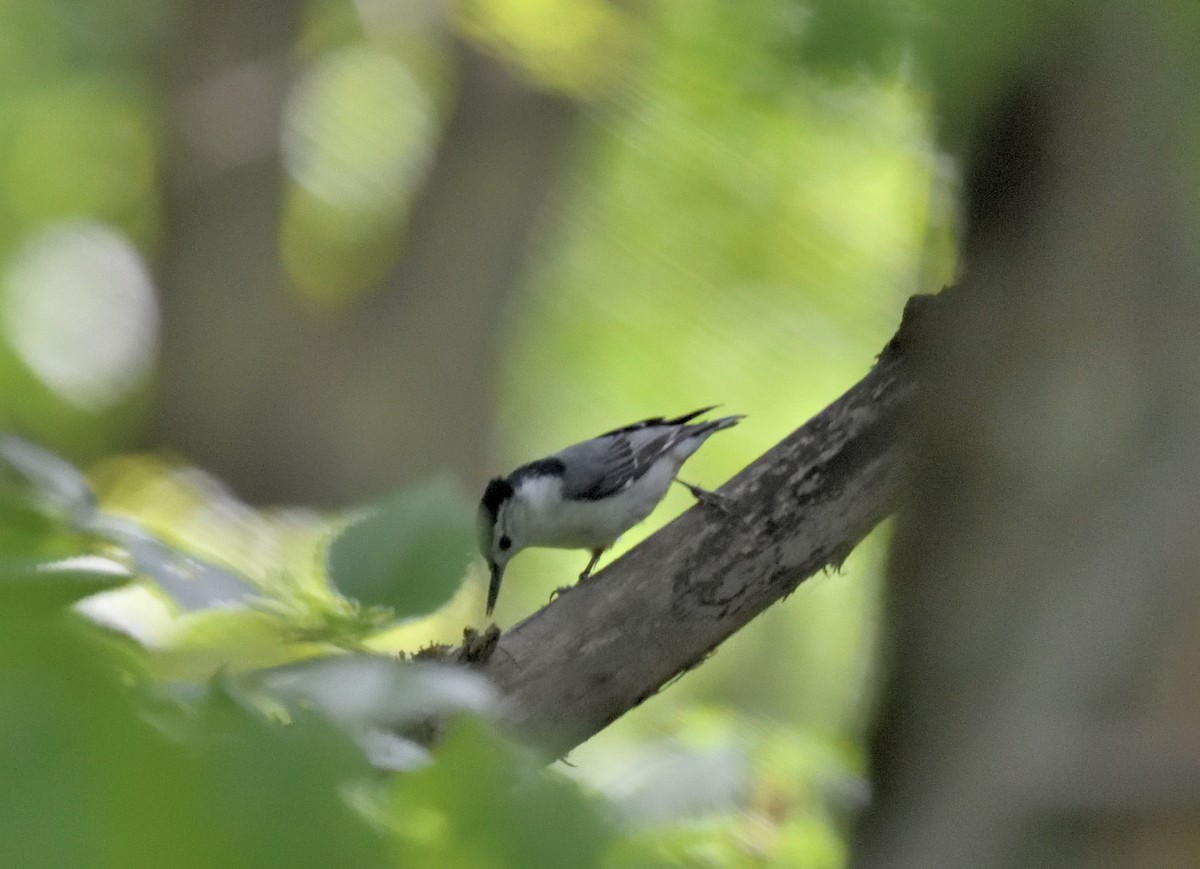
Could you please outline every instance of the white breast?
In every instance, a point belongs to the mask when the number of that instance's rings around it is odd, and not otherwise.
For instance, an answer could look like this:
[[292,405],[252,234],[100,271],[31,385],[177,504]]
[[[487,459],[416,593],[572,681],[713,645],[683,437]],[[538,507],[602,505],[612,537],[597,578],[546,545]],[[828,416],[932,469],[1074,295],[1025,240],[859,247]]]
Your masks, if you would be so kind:
[[600,501],[563,501],[561,494],[561,480],[554,477],[531,478],[521,485],[519,495],[509,507],[507,520],[516,537],[525,546],[577,549],[598,549],[608,547],[623,533],[646,518],[663,498],[677,469],[671,462],[658,462],[644,475],[623,491]]

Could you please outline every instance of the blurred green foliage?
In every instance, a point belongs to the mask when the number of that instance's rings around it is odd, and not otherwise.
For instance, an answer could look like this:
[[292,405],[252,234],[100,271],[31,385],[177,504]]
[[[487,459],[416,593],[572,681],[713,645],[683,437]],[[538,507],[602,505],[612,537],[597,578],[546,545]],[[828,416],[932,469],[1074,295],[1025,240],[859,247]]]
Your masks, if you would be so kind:
[[[15,430],[84,462],[108,529],[131,526],[145,536],[112,538],[29,502],[8,474],[0,498],[0,866],[548,865],[842,866],[844,821],[862,801],[860,734],[869,699],[882,536],[867,540],[836,575],[818,577],[728,642],[712,660],[572,754],[573,767],[542,771],[473,717],[457,721],[429,767],[385,780],[369,769],[353,736],[295,703],[276,719],[243,692],[250,673],[347,651],[393,653],[455,640],[482,614],[483,575],[461,566],[471,535],[448,494],[405,492],[355,521],[300,509],[252,510],[211,477],[172,458],[116,455],[144,425],[158,325],[133,296],[73,278],[127,274],[130,259],[152,272],[162,239],[167,127],[162,55],[182,5],[149,0],[0,0],[0,431]],[[715,487],[859,378],[894,329],[903,297],[947,282],[954,272],[953,166],[934,140],[957,147],[980,104],[1075,5],[937,0],[773,0],[610,3],[599,0],[464,0],[449,6],[311,0],[294,41],[295,80],[281,109],[279,260],[306,317],[341,317],[392,269],[457,98],[454,41],[468,39],[536,87],[573,101],[583,118],[563,190],[538,229],[540,242],[508,315],[496,421],[496,472],[627,421],[716,402],[749,418],[689,462],[691,480]],[[577,553],[528,552],[514,565],[497,615],[503,625],[528,612],[581,566]],[[234,575],[255,600],[189,609],[168,590],[176,571],[187,581]],[[635,801],[630,782],[659,765],[677,780],[723,751],[741,760],[686,801],[649,775]],[[134,582],[84,563],[47,572],[46,564],[79,555],[108,558],[135,574]],[[92,619],[132,632],[135,644],[85,622],[68,603],[121,584],[83,607]],[[615,554],[689,505],[677,492]],[[621,805],[656,806],[654,823],[631,823]],[[1174,17],[1195,22],[1194,1],[1164,0]],[[108,309],[88,307],[106,290]]]
[[514,755],[495,735],[473,722],[461,722],[438,748],[438,764],[398,778],[394,784],[399,865],[406,866],[517,866],[553,868],[566,865],[597,866],[612,838],[613,829],[597,800],[585,798],[572,783],[537,772],[537,764]]
[[[348,529],[332,551],[332,574],[359,603],[330,594],[323,568],[326,545],[340,523],[300,510],[252,511],[204,474],[156,457],[112,457],[89,469],[104,515],[134,522],[167,549],[135,571],[231,571],[262,596],[252,605],[186,610],[148,576],[88,607],[101,624],[134,625],[141,645],[116,640],[62,608],[72,600],[124,581],[99,573],[31,574],[31,565],[79,554],[123,557],[121,548],[3,497],[6,568],[1,703],[5,751],[0,865],[405,865],[536,866],[748,865],[833,866],[843,861],[838,803],[820,782],[858,782],[853,733],[863,703],[871,607],[871,552],[851,560],[846,578],[816,581],[803,610],[792,603],[743,634],[698,672],[576,754],[578,768],[544,772],[471,719],[454,726],[433,765],[380,786],[349,736],[303,708],[275,720],[240,693],[244,674],[347,650],[412,650],[431,639],[451,640],[482,611],[477,574],[433,620],[396,628],[381,603],[415,614],[447,598],[431,584],[389,585],[389,578],[431,573],[405,557],[438,536],[436,563],[464,537],[442,502],[408,494]],[[513,314],[511,349],[502,372],[501,461],[515,463],[626,420],[721,400],[752,423],[695,458],[694,477],[708,486],[722,480],[854,380],[882,344],[923,261],[934,169],[925,97],[901,74],[823,84],[798,59],[809,14],[797,4],[531,4],[478,0],[455,7],[453,24],[537,82],[587,104],[590,119],[562,201]],[[12,265],[61,226],[102,225],[152,262],[162,233],[163,108],[150,56],[172,14],[167,4],[8,3],[0,18],[0,299],[14,294]],[[444,34],[364,20],[348,2],[311,3],[297,45],[300,73],[283,111],[280,256],[297,292],[345,304],[369,289],[393,263],[417,189],[455,99]],[[142,421],[148,382],[134,378],[104,406],[80,407],[48,383],[20,349],[9,314],[0,346],[0,425],[87,459],[119,447]],[[672,754],[702,729],[704,748],[738,747],[738,788],[696,787],[702,808],[671,794],[670,781],[645,784],[659,822],[630,831],[606,772],[641,746],[654,758]],[[535,606],[560,579],[570,556],[531,552],[499,615],[506,620]],[[201,686],[186,698],[161,693],[163,682]],[[656,524],[687,502],[672,496]],[[715,726],[706,708],[727,709]]]
[[[0,346],[0,430],[16,428],[76,455],[94,456],[129,438],[139,427],[144,399],[127,383],[104,408],[82,406],[67,399],[33,369],[27,356],[16,351],[22,331],[38,329],[38,323],[13,322],[14,265],[56,226],[92,221],[115,230],[145,251],[152,250],[161,233],[159,170],[162,130],[153,72],[148,64],[150,43],[159,33],[162,5],[157,0],[45,3],[4,0],[0,4],[0,265],[0,320],[5,336]],[[49,296],[54,290],[48,287],[29,290]]]
[[[332,685],[299,672],[290,682],[309,680],[315,688],[297,696],[324,697],[328,719],[304,705],[248,694],[252,684],[219,672],[205,686],[166,686],[151,678],[148,651],[89,624],[68,605],[130,578],[80,567],[58,569],[52,556],[92,557],[99,543],[81,541],[68,514],[39,508],[39,487],[8,481],[0,490],[0,515],[7,519],[0,562],[0,741],[0,866],[203,867],[442,865],[540,866],[595,865],[612,839],[612,826],[574,784],[542,774],[539,761],[516,752],[480,725],[457,723],[432,764],[383,785],[352,737],[374,707],[410,711],[416,719],[457,704],[441,687],[455,680],[425,681],[423,691],[369,695],[379,682],[377,665],[402,666],[393,659],[373,659],[366,684],[357,679],[352,658]],[[522,823],[531,816],[553,823],[553,835],[529,836]],[[435,518],[446,497],[426,491]],[[237,655],[236,641],[225,652]]]
[[448,480],[438,480],[417,489],[403,491],[351,521],[330,543],[327,561],[330,580],[340,592],[366,605],[388,606],[400,613],[419,615],[429,614],[449,602],[461,579],[462,571],[445,568],[458,562],[465,563],[475,540],[473,512],[456,488]]
[[547,86],[581,97],[596,97],[620,79],[622,66],[634,59],[631,53],[650,46],[637,44],[643,21],[619,5],[598,0],[579,0],[567,3],[556,0],[465,0],[454,5],[459,27],[468,35]]
[[[39,527],[8,528],[0,575],[0,763],[4,773],[0,796],[0,864],[7,866],[75,866],[112,867],[309,865],[376,866],[383,852],[381,838],[336,795],[345,778],[366,774],[366,761],[328,726],[312,715],[295,719],[287,729],[275,726],[216,691],[185,707],[150,703],[138,694],[141,652],[106,638],[65,606],[112,583],[107,577],[89,578],[86,571],[13,571],[9,553],[55,549],[52,539],[71,536],[70,530],[48,521]],[[9,487],[0,492],[5,516],[28,509]]]

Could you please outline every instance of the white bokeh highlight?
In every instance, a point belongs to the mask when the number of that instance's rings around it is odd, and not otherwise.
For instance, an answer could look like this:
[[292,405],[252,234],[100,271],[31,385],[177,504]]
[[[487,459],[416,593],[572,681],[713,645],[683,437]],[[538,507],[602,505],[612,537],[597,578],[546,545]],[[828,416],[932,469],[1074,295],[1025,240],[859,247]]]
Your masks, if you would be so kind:
[[151,277],[139,253],[123,235],[100,223],[79,222],[55,226],[34,237],[13,257],[3,279],[2,322],[9,344],[33,373],[64,400],[86,411],[101,411],[124,398],[145,381],[153,368],[158,344],[159,310]]
[[285,104],[281,144],[285,168],[297,183],[330,205],[366,211],[390,207],[405,198],[427,169],[435,139],[436,128],[433,103],[415,76],[400,60],[383,51],[363,46],[353,46],[333,52],[313,64],[296,85]]

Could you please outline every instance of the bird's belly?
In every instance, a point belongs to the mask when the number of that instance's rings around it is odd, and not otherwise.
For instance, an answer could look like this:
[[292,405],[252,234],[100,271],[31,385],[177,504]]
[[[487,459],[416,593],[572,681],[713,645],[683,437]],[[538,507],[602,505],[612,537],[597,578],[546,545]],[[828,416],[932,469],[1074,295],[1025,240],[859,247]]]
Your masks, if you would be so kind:
[[646,518],[663,498],[673,476],[670,468],[665,468],[657,474],[653,469],[625,490],[611,497],[596,501],[564,501],[556,508],[558,513],[553,522],[538,523],[540,532],[530,535],[539,539],[531,540],[530,545],[554,548],[585,549],[607,548],[626,531]]

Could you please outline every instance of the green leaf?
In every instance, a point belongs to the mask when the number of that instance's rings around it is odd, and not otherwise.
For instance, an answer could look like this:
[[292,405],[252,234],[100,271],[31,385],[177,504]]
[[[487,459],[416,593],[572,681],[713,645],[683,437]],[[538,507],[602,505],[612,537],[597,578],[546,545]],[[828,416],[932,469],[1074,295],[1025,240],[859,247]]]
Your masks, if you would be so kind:
[[0,435],[0,459],[15,470],[33,485],[48,508],[61,513],[75,523],[83,523],[94,513],[96,499],[83,472],[70,463],[48,450],[14,435]]
[[126,552],[136,571],[151,580],[183,609],[189,612],[247,603],[262,595],[242,577],[211,562],[191,555],[159,539],[133,520],[97,513],[87,526],[89,531],[122,547]]
[[386,865],[384,837],[342,797],[346,783],[364,779],[371,770],[352,741],[315,714],[297,710],[287,725],[271,720],[243,702],[232,688],[215,680],[197,702],[159,702],[151,711],[130,688],[114,657],[76,624],[62,619],[28,631],[0,631],[0,768],[5,772],[0,794],[0,866],[33,869],[85,866],[94,869],[206,869],[214,866],[242,869],[283,866],[299,869],[378,867]]
[[338,655],[291,664],[260,673],[261,682],[274,694],[300,702],[305,707],[319,710],[329,719],[349,729],[378,725],[399,725],[464,711],[483,713],[492,709],[496,701],[492,687],[483,677],[462,667],[421,662],[403,662],[392,656],[366,655]]
[[57,612],[83,598],[126,584],[131,578],[121,565],[96,556],[84,556],[56,561],[16,557],[0,557],[0,601],[5,612],[0,618],[18,614],[27,615],[31,612]]
[[434,764],[392,780],[398,866],[484,866],[496,869],[554,869],[558,867],[598,867],[616,832],[605,805],[586,794],[573,782],[544,768],[542,761],[514,750],[478,720],[466,718],[455,720],[434,755]]
[[474,535],[471,511],[458,489],[445,479],[437,479],[423,486],[395,494],[350,523],[330,544],[327,561],[330,578],[339,592],[366,605],[391,606],[400,618],[430,613],[448,601],[461,581],[472,550]]
[[88,552],[86,536],[73,529],[62,516],[49,514],[35,502],[32,493],[6,487],[0,480],[0,558],[25,558],[37,561],[48,561],[76,556]]

